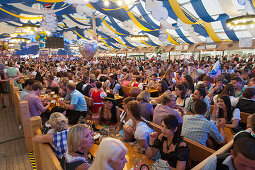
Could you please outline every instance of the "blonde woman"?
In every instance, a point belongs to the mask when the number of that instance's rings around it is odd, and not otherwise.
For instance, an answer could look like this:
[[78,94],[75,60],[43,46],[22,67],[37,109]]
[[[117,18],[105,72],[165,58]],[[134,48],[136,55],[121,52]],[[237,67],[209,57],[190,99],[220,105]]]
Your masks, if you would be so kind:
[[146,90],[142,91],[137,97],[137,100],[141,102],[142,107],[142,111],[141,116],[147,120],[152,121],[153,117],[153,113],[154,111],[153,106],[150,102],[149,99],[150,101],[150,93]]
[[131,86],[132,76],[129,74],[127,74],[124,78],[124,80],[122,82],[122,86],[126,86],[130,87]]
[[63,169],[68,170],[75,170],[73,169],[80,170],[87,170],[90,166],[90,162],[88,158],[88,153],[93,144],[93,138],[91,134],[90,130],[87,125],[82,124],[78,124],[73,126],[69,129],[69,131],[67,137],[67,151],[62,158],[60,162]]
[[60,132],[67,129],[68,127],[68,120],[63,114],[59,112],[54,112],[56,113],[52,113],[48,122],[48,125],[49,123],[51,128],[47,133],[47,134],[51,134],[56,132]]
[[[158,104],[156,107],[154,111],[153,119],[153,123],[157,123],[155,124],[161,125],[162,119],[166,116],[172,114],[170,115],[175,115],[177,117],[179,124],[182,124],[182,119],[178,112],[173,109],[180,109],[181,107],[176,105],[176,99],[175,95],[174,95],[170,92],[165,92],[159,97],[161,102],[161,104]],[[183,109],[181,109],[182,111],[183,113]]]
[[104,138],[101,142],[99,146],[95,160],[94,159],[93,163],[89,169],[90,170],[122,170],[127,162],[125,156],[127,153],[127,149],[123,143],[120,140],[107,137],[109,138]]

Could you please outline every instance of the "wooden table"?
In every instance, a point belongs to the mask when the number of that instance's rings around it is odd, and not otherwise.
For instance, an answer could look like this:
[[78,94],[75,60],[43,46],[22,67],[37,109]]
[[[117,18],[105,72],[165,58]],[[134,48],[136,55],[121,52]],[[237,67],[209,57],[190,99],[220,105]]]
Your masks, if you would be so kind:
[[159,92],[159,90],[157,89],[149,89],[148,92],[150,93]]
[[[133,168],[134,165],[133,160],[133,147],[132,147],[127,143],[124,142],[124,143],[128,150],[128,152],[125,157],[126,157],[127,161],[127,163],[125,165],[124,170],[131,170],[129,169]],[[95,144],[91,147],[90,152],[95,158],[98,148],[99,145]],[[147,159],[144,155],[144,163],[148,165],[151,164],[155,163],[154,162],[154,161]],[[137,153],[139,155],[143,155],[138,153]]]

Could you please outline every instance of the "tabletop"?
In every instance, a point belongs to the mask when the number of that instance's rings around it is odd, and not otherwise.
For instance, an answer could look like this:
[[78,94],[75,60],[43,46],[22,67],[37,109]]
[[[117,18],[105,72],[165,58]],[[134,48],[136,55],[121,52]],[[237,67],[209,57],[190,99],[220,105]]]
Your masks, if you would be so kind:
[[[133,151],[134,151],[133,147],[132,147],[127,143],[124,142],[124,143],[128,150],[128,153],[126,155],[127,163],[125,165],[124,170],[129,170],[134,167],[133,158]],[[135,153],[143,157],[144,163],[147,165],[153,164],[155,162],[151,160],[145,157],[146,156],[139,153]],[[90,152],[95,158],[98,148],[99,145],[95,144],[91,147]]]

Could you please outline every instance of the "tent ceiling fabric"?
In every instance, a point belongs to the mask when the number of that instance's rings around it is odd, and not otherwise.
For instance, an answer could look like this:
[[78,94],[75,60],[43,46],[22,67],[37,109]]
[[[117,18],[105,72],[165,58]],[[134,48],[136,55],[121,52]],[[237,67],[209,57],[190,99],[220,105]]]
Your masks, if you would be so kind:
[[[205,42],[205,43],[220,42],[227,40],[231,40],[235,41],[241,38],[254,38],[255,34],[254,29],[246,28],[229,29],[226,25],[226,19],[247,13],[254,14],[255,5],[252,0],[243,0],[240,5],[237,0],[166,0],[162,1],[154,0],[137,0],[130,5],[125,4],[121,7],[110,1],[110,5],[106,7],[102,0],[89,0],[89,3],[84,0],[0,0],[0,34],[17,32],[22,25],[29,22],[39,25],[45,11],[43,8],[44,4],[49,3],[54,4],[53,12],[56,13],[58,21],[58,27],[57,31],[71,41],[77,42],[78,39],[83,38],[90,40],[93,39],[92,26],[92,16],[95,12],[96,18],[97,33],[102,40],[101,48],[106,50],[141,47],[153,47],[187,43],[189,44]],[[133,34],[147,34],[150,38],[146,41],[138,40],[132,41],[129,36]],[[168,40],[160,41],[159,36],[163,27]]]

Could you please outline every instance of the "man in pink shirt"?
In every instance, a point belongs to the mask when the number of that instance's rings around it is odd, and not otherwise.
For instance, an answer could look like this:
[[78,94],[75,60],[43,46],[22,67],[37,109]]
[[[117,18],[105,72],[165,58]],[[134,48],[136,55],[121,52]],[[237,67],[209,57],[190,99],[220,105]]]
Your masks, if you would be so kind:
[[44,105],[42,103],[40,98],[39,97],[40,94],[43,87],[40,82],[37,82],[32,85],[32,91],[28,94],[25,96],[23,100],[28,102],[29,109],[30,115],[30,117],[39,116],[46,111],[50,106],[50,102],[44,103],[46,104],[45,108]]

